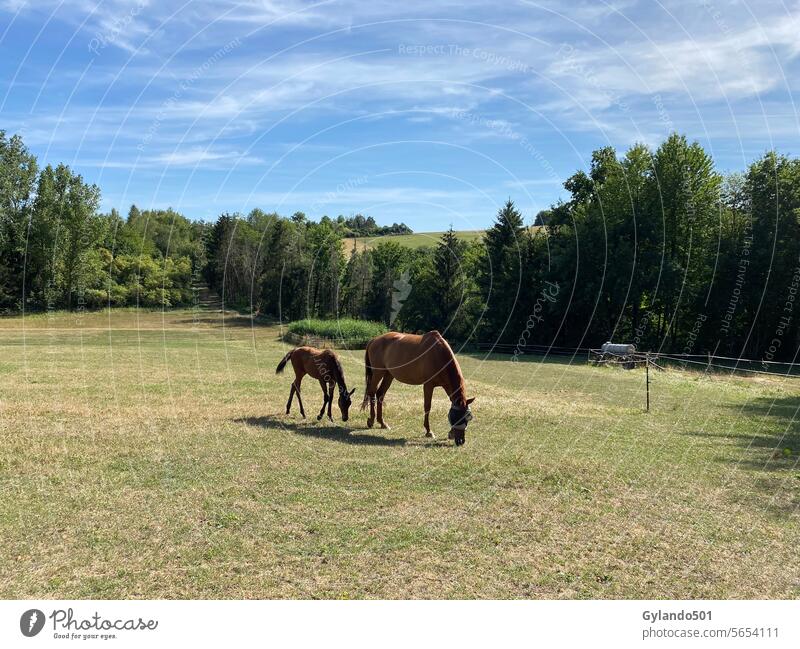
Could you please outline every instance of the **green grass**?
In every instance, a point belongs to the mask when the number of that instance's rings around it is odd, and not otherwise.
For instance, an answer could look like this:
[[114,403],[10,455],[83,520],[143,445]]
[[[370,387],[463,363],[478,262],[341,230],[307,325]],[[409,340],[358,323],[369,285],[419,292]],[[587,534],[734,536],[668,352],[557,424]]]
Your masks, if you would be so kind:
[[[231,313],[178,311],[165,314],[129,310],[0,320],[0,598],[339,598],[343,597],[554,598],[795,598],[800,596],[800,564],[797,560],[800,434],[795,414],[800,402],[796,379],[705,377],[677,370],[653,374],[651,413],[643,413],[643,373],[532,359],[513,364],[507,357],[460,355],[475,415],[462,448],[446,442],[446,398],[436,391],[431,419],[438,441],[422,438],[422,389],[394,382],[385,401],[390,430],[366,429],[364,414],[354,409],[348,424],[317,422],[313,415],[322,403],[319,386],[308,380],[301,390],[310,419],[283,415],[291,378],[273,371],[288,346],[279,340],[280,330]],[[340,352],[349,383],[362,396],[362,351]]]
[[366,346],[366,343],[374,337],[387,332],[386,326],[378,322],[359,320],[348,318],[340,318],[335,320],[305,319],[290,323],[287,328],[288,332],[296,336],[327,339],[333,342],[341,341],[348,347]]

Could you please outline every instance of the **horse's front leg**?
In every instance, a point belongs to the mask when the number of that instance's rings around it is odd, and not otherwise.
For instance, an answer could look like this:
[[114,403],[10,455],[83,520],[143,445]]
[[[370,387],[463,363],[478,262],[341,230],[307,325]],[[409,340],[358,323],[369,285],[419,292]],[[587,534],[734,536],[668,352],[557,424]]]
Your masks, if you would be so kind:
[[429,415],[432,405],[432,395],[435,386],[429,383],[424,383],[424,427],[426,432],[424,436],[434,438],[436,436],[431,432],[429,422]]
[[328,398],[328,419],[333,423],[332,412],[332,405],[334,398],[334,394],[335,384],[331,382],[330,386]]
[[324,413],[325,409],[328,404],[328,394],[327,387],[324,381],[321,378],[319,381],[323,394],[323,402],[322,407],[318,415],[317,420],[320,421]]

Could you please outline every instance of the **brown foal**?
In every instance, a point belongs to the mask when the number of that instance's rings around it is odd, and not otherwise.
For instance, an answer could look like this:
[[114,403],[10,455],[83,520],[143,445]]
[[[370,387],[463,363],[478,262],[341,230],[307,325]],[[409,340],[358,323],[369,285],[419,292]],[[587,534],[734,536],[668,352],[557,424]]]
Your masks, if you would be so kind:
[[338,405],[342,415],[342,421],[348,421],[352,395],[356,388],[348,392],[342,367],[338,358],[332,350],[326,349],[322,350],[306,346],[293,349],[286,354],[276,368],[276,374],[281,374],[290,359],[295,373],[295,378],[291,385],[289,399],[286,406],[286,414],[289,414],[293,398],[296,393],[301,415],[305,419],[305,415],[300,392],[300,388],[302,380],[306,374],[318,380],[323,392],[323,404],[316,420],[321,420],[327,405],[327,416],[333,422],[331,410],[333,399],[334,387],[338,386],[339,393]]

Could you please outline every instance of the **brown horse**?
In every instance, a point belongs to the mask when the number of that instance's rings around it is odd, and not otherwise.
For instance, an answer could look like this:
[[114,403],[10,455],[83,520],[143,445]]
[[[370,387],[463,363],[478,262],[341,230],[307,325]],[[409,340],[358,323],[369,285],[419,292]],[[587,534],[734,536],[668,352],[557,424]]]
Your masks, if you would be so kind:
[[466,398],[464,378],[451,347],[438,331],[433,331],[420,335],[392,332],[376,337],[368,343],[365,355],[366,377],[366,390],[362,410],[369,401],[370,413],[367,424],[371,428],[375,420],[375,402],[377,397],[377,419],[382,428],[388,428],[383,418],[383,399],[394,378],[403,383],[424,386],[424,425],[427,437],[433,437],[429,423],[429,416],[434,388],[441,387],[447,392],[452,404],[448,416],[451,427],[448,437],[455,440],[456,445],[464,445],[466,425],[472,417],[469,405],[475,400]]
[[306,374],[318,380],[322,389],[324,398],[322,407],[316,420],[321,420],[327,404],[327,416],[333,422],[331,411],[333,400],[334,386],[338,386],[339,391],[338,404],[344,423],[348,420],[352,394],[355,392],[355,388],[348,392],[342,367],[338,358],[334,352],[328,349],[322,350],[306,346],[293,349],[286,354],[276,368],[276,374],[281,374],[290,358],[295,374],[295,378],[291,385],[289,399],[286,406],[286,414],[289,414],[293,398],[296,392],[302,418],[305,417],[300,391],[301,381]]

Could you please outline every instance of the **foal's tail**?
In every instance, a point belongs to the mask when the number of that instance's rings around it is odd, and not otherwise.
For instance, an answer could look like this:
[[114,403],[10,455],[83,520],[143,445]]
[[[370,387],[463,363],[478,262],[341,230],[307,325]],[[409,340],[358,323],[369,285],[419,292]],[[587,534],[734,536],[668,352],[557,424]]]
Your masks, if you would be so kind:
[[368,347],[365,351],[365,380],[366,382],[364,394],[364,398],[361,405],[361,410],[364,410],[369,402],[369,388],[371,380],[372,374],[372,368],[370,363]]
[[276,374],[282,373],[294,350],[291,350],[285,355],[278,365],[276,369]]

